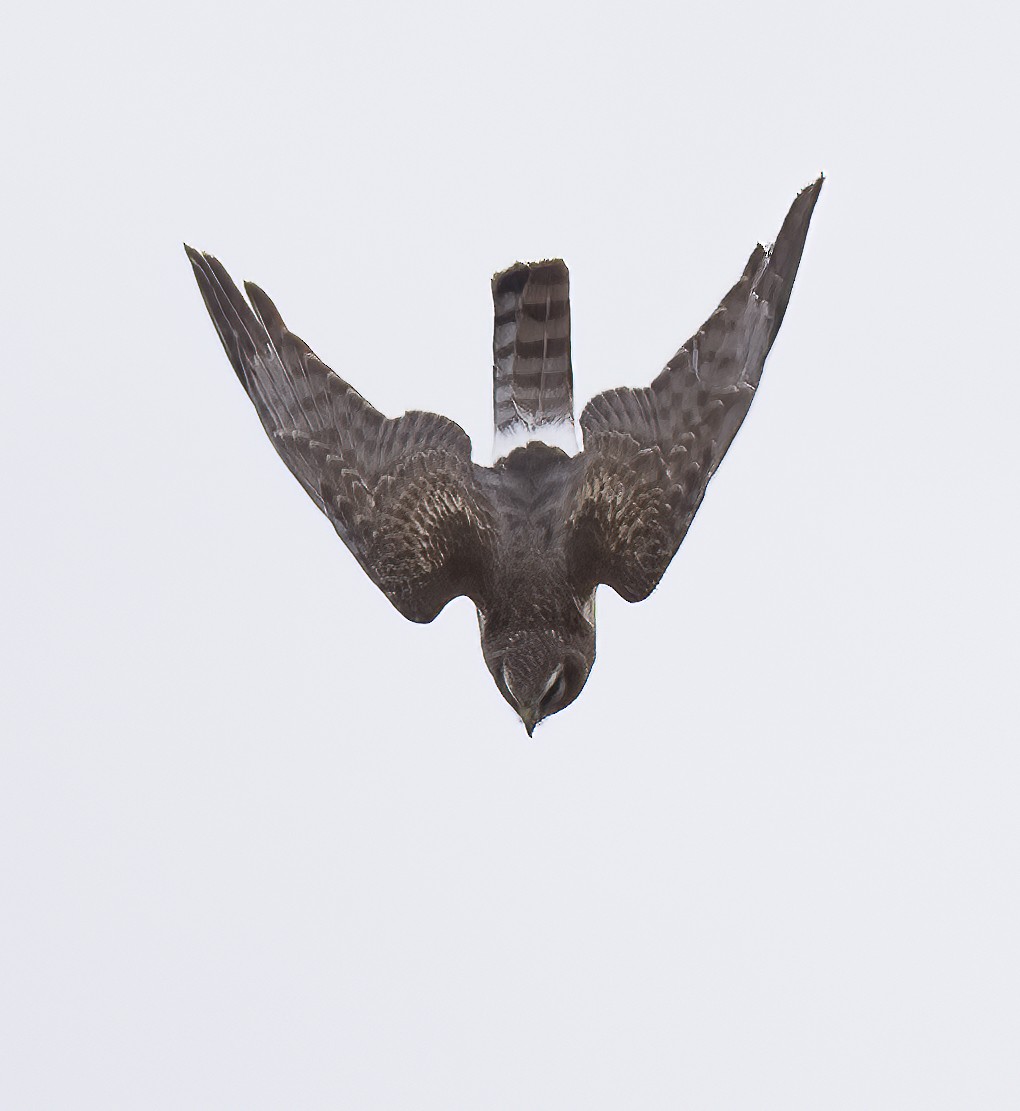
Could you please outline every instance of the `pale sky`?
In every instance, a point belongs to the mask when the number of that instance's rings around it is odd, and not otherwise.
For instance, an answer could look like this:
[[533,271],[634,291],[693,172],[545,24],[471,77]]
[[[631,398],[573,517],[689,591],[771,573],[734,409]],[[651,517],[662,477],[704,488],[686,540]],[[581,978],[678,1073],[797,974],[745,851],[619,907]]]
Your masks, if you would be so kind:
[[[1016,1108],[1020,1099],[1020,730],[1017,709],[1018,408],[1015,16],[998,4],[569,5],[202,4],[21,7],[5,19],[2,308],[6,361],[0,803],[0,1107],[15,1109],[421,1109],[477,1111]],[[756,241],[772,240],[794,195],[823,169],[827,176],[788,313],[751,411],[660,589],[640,606],[598,593],[598,660],[581,699],[528,738],[484,669],[473,607],[461,598],[428,627],[406,623],[371,584],[273,452],[217,341],[181,246],[185,239],[266,288],[293,329],[386,414],[432,408],[462,423],[484,461],[491,450],[491,274],[517,260],[562,256],[571,268],[575,397],[650,381],[735,281]]]

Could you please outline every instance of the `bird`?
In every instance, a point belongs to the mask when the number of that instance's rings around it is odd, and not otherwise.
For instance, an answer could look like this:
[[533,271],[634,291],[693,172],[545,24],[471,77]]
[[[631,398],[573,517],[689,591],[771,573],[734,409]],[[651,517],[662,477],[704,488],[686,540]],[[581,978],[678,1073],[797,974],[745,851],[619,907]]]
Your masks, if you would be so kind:
[[518,715],[530,738],[538,724],[572,704],[586,684],[595,659],[595,595],[605,584],[630,603],[651,595],[683,540],[717,469],[752,404],[767,357],[785,315],[824,175],[797,194],[772,247],[756,246],[738,280],[702,327],[681,347],[647,388],[613,388],[592,398],[579,415],[582,443],[578,442],[574,416],[568,268],[561,259],[516,263],[492,277],[494,313],[493,366],[494,462],[488,467],[473,462],[471,439],[456,422],[435,412],[413,411],[388,419],[291,332],[262,288],[248,281],[243,296],[218,259],[184,244],[206,307],[231,364],[276,451],[371,579],[406,619],[430,623],[453,598],[467,596],[477,609],[483,657],[500,693]]

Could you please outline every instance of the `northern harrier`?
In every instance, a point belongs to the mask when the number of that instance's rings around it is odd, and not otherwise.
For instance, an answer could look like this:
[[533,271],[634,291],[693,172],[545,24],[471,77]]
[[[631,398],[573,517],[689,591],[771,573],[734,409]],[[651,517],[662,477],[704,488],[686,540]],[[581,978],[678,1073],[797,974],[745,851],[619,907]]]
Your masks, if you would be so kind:
[[472,462],[470,440],[458,424],[438,414],[414,411],[389,420],[322,362],[284,323],[272,301],[257,285],[245,283],[250,306],[216,258],[186,247],[204,300],[231,362],[279,455],[371,578],[403,615],[415,622],[431,622],[451,599],[466,594],[477,607],[484,658],[502,695],[519,714],[530,736],[538,722],[570,704],[582,690],[595,658],[595,590],[605,583],[631,603],[651,594],[687,532],[709,482],[750,407],[766,358],[784,317],[822,178],[798,194],[772,248],[755,247],[741,277],[700,330],[678,351],[648,389],[613,389],[591,399],[580,415],[584,449],[578,453],[574,425],[567,266],[560,260],[517,264],[493,277],[495,465],[486,468]]

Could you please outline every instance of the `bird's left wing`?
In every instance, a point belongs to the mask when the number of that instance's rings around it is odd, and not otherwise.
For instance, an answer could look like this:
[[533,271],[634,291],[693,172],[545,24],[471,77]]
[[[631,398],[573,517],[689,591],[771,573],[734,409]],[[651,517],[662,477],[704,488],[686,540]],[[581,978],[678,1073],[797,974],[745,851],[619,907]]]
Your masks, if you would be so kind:
[[253,283],[245,283],[250,306],[217,259],[186,247],[202,296],[232,365],[278,453],[372,579],[405,617],[417,622],[430,622],[451,599],[464,593],[477,602],[485,592],[495,531],[493,506],[476,479],[469,438],[458,424],[438,414],[414,411],[388,420],[327,366],[284,323],[271,299]]
[[751,404],[768,354],[782,322],[800,262],[812,212],[823,182],[821,177],[797,196],[772,248],[756,247],[741,277],[700,330],[677,353],[648,389],[615,389],[592,398],[580,416],[585,448],[579,459],[577,486],[569,517],[568,552],[573,574],[581,590],[606,582],[628,601],[640,601],[653,591],[680,544],[702,500],[709,481],[731,443]]

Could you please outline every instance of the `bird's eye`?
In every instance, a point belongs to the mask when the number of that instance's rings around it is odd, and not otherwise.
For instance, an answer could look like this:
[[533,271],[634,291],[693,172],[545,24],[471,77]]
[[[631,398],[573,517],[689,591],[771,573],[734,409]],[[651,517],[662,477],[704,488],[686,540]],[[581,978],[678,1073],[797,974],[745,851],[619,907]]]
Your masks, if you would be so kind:
[[559,703],[563,697],[566,691],[566,678],[564,670],[561,666],[546,691],[541,701],[541,706],[543,710],[547,710],[552,706]]

